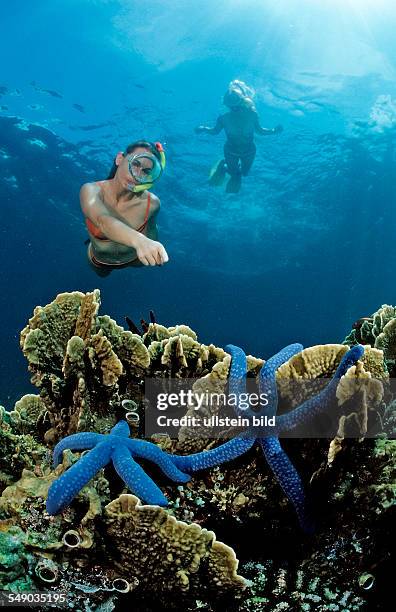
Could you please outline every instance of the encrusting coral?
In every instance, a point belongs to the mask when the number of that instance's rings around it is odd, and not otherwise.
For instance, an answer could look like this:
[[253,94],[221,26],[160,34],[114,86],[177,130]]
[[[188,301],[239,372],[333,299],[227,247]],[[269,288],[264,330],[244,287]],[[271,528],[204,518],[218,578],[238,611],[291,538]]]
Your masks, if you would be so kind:
[[[164,481],[155,466],[143,463],[147,477],[159,484],[169,504],[167,508],[142,505],[135,496],[123,494],[124,485],[111,469],[100,470],[62,513],[51,517],[44,509],[50,486],[88,456],[77,449],[64,450],[62,465],[52,469],[50,452],[60,439],[89,432],[107,437],[113,427],[133,411],[135,417],[130,440],[142,441],[145,409],[144,377],[156,377],[166,390],[170,379],[195,379],[193,390],[224,393],[229,382],[231,356],[221,348],[201,344],[192,329],[182,325],[167,328],[152,321],[141,334],[127,331],[106,315],[99,315],[100,296],[98,290],[85,294],[78,292],[60,294],[50,305],[38,307],[21,335],[21,345],[40,395],[25,395],[10,413],[0,407],[0,588],[11,590],[65,590],[70,608],[79,611],[129,606],[139,612],[150,612],[168,609],[249,611],[347,609],[364,611],[373,592],[379,605],[383,602],[384,580],[392,564],[388,544],[394,519],[395,497],[394,478],[395,454],[394,441],[387,439],[387,427],[394,428],[394,404],[390,403],[388,379],[393,369],[395,308],[385,307],[355,329],[348,345],[366,344],[364,354],[336,386],[335,437],[329,448],[328,439],[286,439],[281,444],[295,467],[320,519],[314,536],[308,539],[299,530],[293,511],[256,446],[231,462],[199,472],[180,486]],[[287,417],[297,406],[320,392],[334,375],[349,347],[340,344],[306,348],[275,370],[279,402],[279,418]],[[222,439],[196,437],[193,427],[181,427],[176,440],[163,435],[150,442],[170,456],[212,451],[222,446]],[[253,383],[264,363],[263,359],[247,356],[246,373]],[[237,572],[235,553],[227,546],[216,541],[212,531],[234,548],[240,560],[239,572],[251,581],[247,583]],[[206,403],[202,408],[208,415],[221,414],[225,406]],[[16,553],[20,564],[12,565]],[[186,415],[195,408],[189,404]]]

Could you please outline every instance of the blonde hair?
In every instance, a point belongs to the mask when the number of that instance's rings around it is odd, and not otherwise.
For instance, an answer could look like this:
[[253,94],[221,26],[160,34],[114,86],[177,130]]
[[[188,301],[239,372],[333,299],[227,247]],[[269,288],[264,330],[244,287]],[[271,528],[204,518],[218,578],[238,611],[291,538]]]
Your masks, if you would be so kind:
[[[240,80],[236,79],[229,83],[227,91],[224,96],[223,101],[226,106],[236,106],[240,105],[250,109],[254,111],[256,110],[253,100],[255,93],[254,89],[249,86],[244,82]],[[231,101],[237,101],[237,104],[231,104]]]

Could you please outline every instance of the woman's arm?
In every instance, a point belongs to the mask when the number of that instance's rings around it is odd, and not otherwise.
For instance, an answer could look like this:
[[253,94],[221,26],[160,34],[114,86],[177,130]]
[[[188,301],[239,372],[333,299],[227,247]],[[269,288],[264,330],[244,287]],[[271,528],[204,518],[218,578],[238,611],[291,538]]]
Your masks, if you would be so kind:
[[[169,258],[163,245],[149,238],[132,228],[122,221],[111,216],[101,200],[99,196],[99,191],[96,186],[88,183],[82,186],[80,193],[81,208],[85,216],[91,220],[103,233],[109,239],[120,244],[134,248],[140,261],[145,265],[161,265],[167,262]],[[157,197],[158,204],[157,209],[159,208],[159,201]]]
[[103,233],[106,237],[115,242],[134,248],[136,248],[136,238],[139,238],[140,234],[125,223],[111,216],[108,210],[103,203],[99,195],[99,189],[94,185],[88,183],[83,185],[80,191],[80,201],[82,210],[85,216],[91,220]]
[[208,133],[212,135],[216,135],[220,133],[224,126],[222,121],[222,117],[220,116],[219,116],[214,127],[212,128],[205,126],[199,126],[194,129],[195,133]]
[[279,125],[274,128],[270,129],[271,128],[263,128],[260,124],[260,122],[259,117],[257,113],[255,113],[254,125],[254,129],[255,133],[262,135],[271,135],[279,133],[283,131],[283,126]]

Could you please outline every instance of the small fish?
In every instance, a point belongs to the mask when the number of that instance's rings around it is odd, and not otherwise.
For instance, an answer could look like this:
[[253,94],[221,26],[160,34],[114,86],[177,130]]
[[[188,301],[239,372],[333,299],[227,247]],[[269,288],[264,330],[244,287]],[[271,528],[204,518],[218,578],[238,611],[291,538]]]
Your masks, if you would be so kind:
[[83,126],[69,126],[70,129],[75,131],[78,130],[86,131],[90,131],[98,129],[105,127],[109,125],[109,121],[105,123],[98,124],[94,124]]
[[74,108],[79,111],[83,113],[85,113],[85,110],[83,106],[79,104],[76,103],[72,105],[73,107]]
[[8,90],[8,88],[4,86],[0,86],[0,94],[1,96],[7,94]]
[[352,328],[355,329],[360,329],[365,322],[373,323],[373,317],[362,317],[353,323]]
[[5,105],[1,105],[0,108],[1,111],[5,111],[10,110],[7,108],[9,107]]
[[45,89],[38,85],[36,81],[33,81],[29,83],[32,86],[38,91],[40,92],[47,93],[52,96],[58,98],[62,98],[63,96],[54,90]]
[[146,88],[142,85],[140,84],[136,84],[135,82],[134,86],[137,88],[141,89],[145,89]]
[[52,96],[58,98],[63,98],[63,96],[57,92],[53,90],[43,89],[41,90],[46,93],[47,93]]

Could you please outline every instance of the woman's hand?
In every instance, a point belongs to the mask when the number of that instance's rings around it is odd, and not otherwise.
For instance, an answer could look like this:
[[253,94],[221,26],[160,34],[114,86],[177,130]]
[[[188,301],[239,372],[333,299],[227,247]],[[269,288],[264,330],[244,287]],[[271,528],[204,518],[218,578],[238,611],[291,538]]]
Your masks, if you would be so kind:
[[282,125],[278,125],[273,128],[273,132],[274,134],[281,133],[283,131],[283,127]]
[[145,236],[140,235],[135,247],[136,252],[137,256],[141,263],[147,266],[163,265],[164,263],[168,262],[169,258],[165,249],[161,243],[150,239]]
[[203,125],[196,127],[194,128],[194,132],[197,134],[204,132],[206,130],[205,126],[201,126]]

